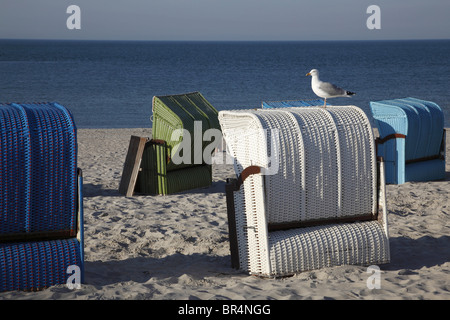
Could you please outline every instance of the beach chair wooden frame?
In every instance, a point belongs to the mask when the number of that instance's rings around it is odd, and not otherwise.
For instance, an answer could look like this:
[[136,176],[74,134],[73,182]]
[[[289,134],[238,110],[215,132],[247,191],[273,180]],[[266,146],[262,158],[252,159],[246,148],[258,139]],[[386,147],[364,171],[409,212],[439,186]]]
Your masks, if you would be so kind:
[[119,192],[125,196],[130,197],[136,194],[165,195],[203,187],[209,187],[212,183],[212,166],[207,164],[185,167],[178,170],[167,170],[168,163],[170,162],[169,151],[166,141],[141,137],[132,136],[125,162],[121,180],[119,187]]
[[167,169],[170,158],[168,153],[169,149],[166,141],[154,139],[150,139],[146,144],[143,153],[142,160],[135,190],[137,193],[166,195],[193,189],[207,187],[212,184],[212,166],[207,164],[191,166],[176,170],[169,170]]
[[[388,263],[390,259],[385,191],[384,164],[382,158],[376,159],[374,138],[369,121],[361,109],[355,107],[311,108],[306,107],[281,110],[259,111],[222,111],[219,115],[225,139],[235,160],[236,178],[228,179],[226,186],[227,211],[229,226],[231,266],[262,277],[276,277],[292,275],[299,272],[346,264],[367,265]],[[299,161],[305,164],[311,159],[309,152],[313,152],[315,147],[306,145],[308,128],[299,126],[300,119],[311,121],[310,128],[324,128],[325,123],[317,124],[327,118],[327,130],[315,132],[325,141],[327,132],[332,135],[328,141],[334,143],[329,152],[339,154],[342,161],[353,159],[360,164],[369,163],[364,174],[359,167],[360,179],[354,179],[351,175],[353,163],[342,164],[341,168],[334,168],[342,181],[332,186],[328,185],[332,179],[324,179],[326,185],[312,183],[305,180],[313,174],[304,172],[306,167],[294,162]],[[281,129],[279,150],[281,171],[273,175],[266,175],[267,163],[263,156],[269,150],[268,143],[255,144],[254,137],[235,139],[232,132],[238,125],[248,128],[256,126]],[[339,207],[342,211],[353,210],[353,214],[336,214],[336,210],[326,208],[336,202],[335,194],[325,194],[333,189],[339,190]],[[320,199],[308,198],[309,186],[325,192]],[[357,146],[366,148],[361,155],[346,147],[353,145],[352,138],[358,139]],[[304,139],[304,145],[295,143],[301,134]],[[324,149],[322,156],[324,160],[331,157]],[[301,169],[292,176],[289,168]],[[310,166],[309,170],[323,170],[318,166]],[[354,180],[360,190],[349,185]],[[359,207],[364,209],[358,214]],[[367,196],[371,199],[358,198]],[[356,204],[355,208],[347,207]],[[358,200],[352,201],[351,196]],[[356,191],[359,195],[351,194]]]

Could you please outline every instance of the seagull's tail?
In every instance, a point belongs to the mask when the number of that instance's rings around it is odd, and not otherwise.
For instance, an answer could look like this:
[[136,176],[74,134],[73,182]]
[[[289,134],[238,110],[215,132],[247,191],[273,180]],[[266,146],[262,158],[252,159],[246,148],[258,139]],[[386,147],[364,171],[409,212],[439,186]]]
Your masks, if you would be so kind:
[[356,93],[355,92],[347,91],[346,90],[346,95],[349,96],[355,95]]

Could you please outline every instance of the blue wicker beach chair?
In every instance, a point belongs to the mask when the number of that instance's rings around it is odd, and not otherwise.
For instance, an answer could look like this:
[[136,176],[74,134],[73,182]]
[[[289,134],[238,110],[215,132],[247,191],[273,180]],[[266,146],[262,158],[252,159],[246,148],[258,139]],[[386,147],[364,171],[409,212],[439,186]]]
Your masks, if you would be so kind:
[[58,284],[66,284],[71,276],[76,275],[70,279],[83,281],[83,246],[82,179],[81,171],[77,166],[77,151],[76,128],[71,113],[64,107],[55,103],[18,104],[0,104],[0,291],[21,290],[36,290]]
[[445,178],[445,144],[444,117],[441,108],[435,103],[414,98],[399,99],[370,102],[371,111],[380,136],[378,140],[377,149],[378,156],[382,156],[386,162],[386,183],[401,184],[408,181],[422,181],[437,180]]
[[274,108],[293,107],[316,106],[323,106],[324,104],[324,100],[322,99],[314,99],[312,100],[295,100],[273,101],[263,101],[262,104],[262,108]]

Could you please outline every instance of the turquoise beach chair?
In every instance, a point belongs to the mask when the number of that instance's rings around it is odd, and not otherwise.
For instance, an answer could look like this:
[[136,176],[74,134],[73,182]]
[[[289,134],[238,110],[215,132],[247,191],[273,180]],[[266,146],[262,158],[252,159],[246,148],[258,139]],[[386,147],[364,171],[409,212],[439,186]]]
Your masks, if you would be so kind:
[[262,104],[262,108],[274,108],[293,107],[316,106],[323,106],[324,104],[324,100],[322,99],[314,99],[312,100],[295,100],[273,101],[263,101]]
[[398,99],[370,102],[370,106],[374,120],[380,135],[377,146],[377,154],[385,159],[386,165],[386,182],[393,184],[400,184],[410,181],[420,181],[439,180],[445,178],[445,141],[444,118],[442,110],[436,103],[415,98]]

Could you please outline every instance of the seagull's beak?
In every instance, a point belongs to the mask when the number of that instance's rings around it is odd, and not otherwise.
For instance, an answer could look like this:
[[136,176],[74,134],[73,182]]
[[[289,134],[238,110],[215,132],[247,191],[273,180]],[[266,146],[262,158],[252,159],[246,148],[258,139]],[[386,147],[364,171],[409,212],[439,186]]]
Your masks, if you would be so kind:
[[307,72],[306,76],[310,76],[312,74],[308,73]]

